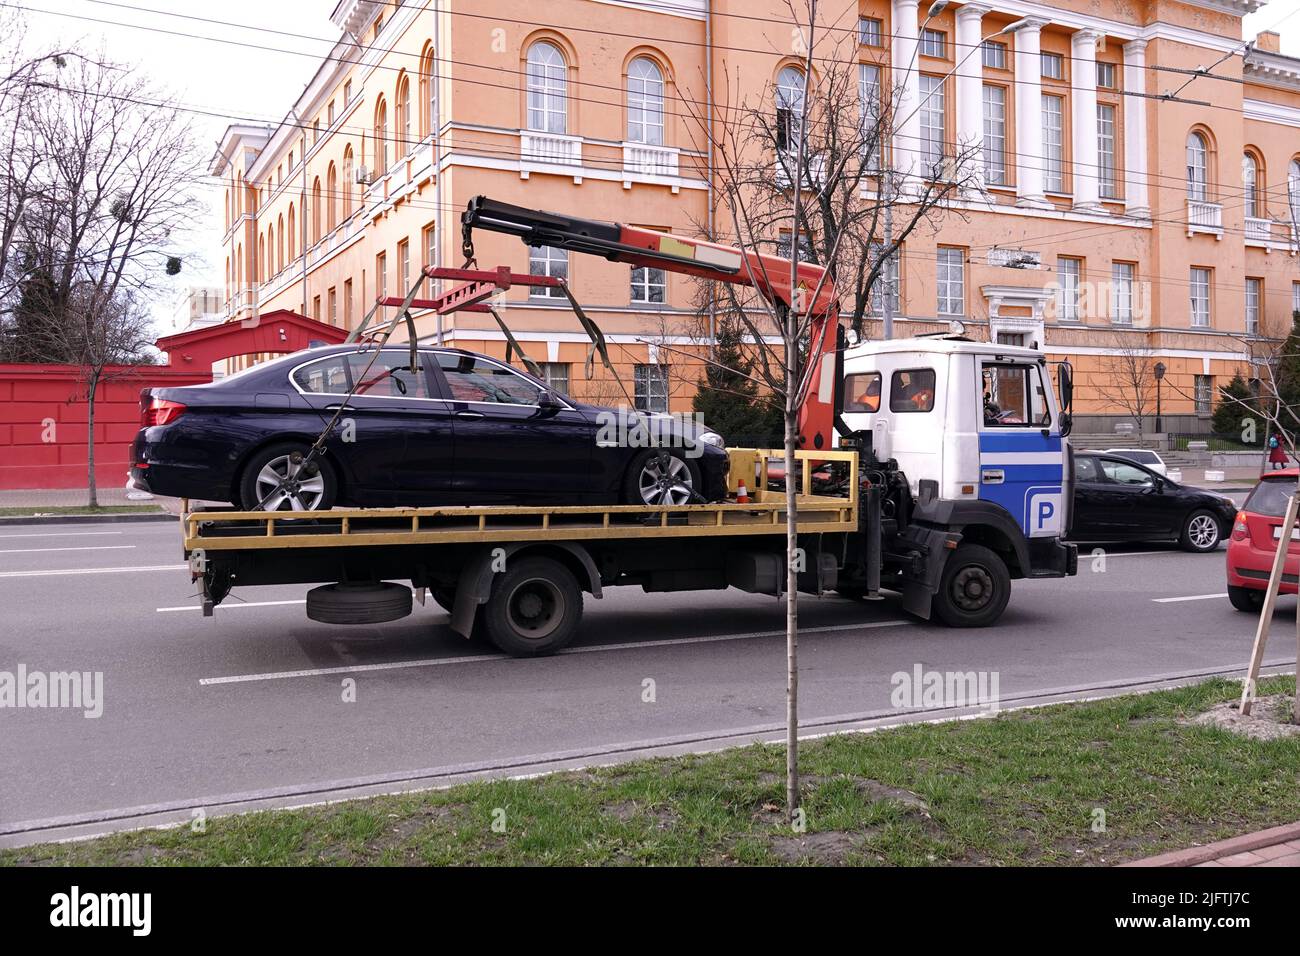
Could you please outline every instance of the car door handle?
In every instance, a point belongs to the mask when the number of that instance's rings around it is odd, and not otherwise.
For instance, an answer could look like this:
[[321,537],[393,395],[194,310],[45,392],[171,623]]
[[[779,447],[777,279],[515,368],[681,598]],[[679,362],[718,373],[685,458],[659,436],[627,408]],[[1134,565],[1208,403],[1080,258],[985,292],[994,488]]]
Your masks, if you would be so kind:
[[479,420],[485,417],[484,413],[470,410],[464,410],[455,413],[456,418],[464,420]]
[[343,404],[330,404],[323,407],[325,411],[333,412],[338,411],[345,407]]

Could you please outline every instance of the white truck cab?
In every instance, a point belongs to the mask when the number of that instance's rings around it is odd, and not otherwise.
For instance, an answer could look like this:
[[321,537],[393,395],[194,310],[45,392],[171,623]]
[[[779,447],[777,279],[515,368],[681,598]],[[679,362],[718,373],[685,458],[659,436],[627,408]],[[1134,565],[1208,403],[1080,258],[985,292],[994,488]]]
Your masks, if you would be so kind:
[[959,506],[958,512],[1003,510],[1026,539],[1058,539],[1068,531],[1070,484],[1069,420],[1058,404],[1045,355],[1035,349],[943,336],[865,342],[847,349],[843,362],[843,422],[852,432],[870,432],[874,454],[880,461],[895,459],[914,496],[937,498],[940,502],[981,503],[981,507]]

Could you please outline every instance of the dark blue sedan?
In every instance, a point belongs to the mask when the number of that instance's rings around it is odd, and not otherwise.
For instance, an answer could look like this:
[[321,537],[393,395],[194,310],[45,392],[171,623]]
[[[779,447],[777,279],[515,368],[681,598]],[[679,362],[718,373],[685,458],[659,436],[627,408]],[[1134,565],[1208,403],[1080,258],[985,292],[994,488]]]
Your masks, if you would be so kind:
[[[321,510],[338,504],[363,507],[456,504],[678,504],[722,499],[726,492],[727,457],[721,437],[685,420],[657,418],[575,402],[537,379],[488,356],[451,348],[420,348],[418,369],[411,371],[409,347],[376,349],[354,345],[320,347],[259,365],[209,385],[146,389],[142,394],[142,426],[132,447],[131,484],[154,494],[224,502],[249,510]],[[303,456],[356,387],[329,438],[318,468],[301,468]]]

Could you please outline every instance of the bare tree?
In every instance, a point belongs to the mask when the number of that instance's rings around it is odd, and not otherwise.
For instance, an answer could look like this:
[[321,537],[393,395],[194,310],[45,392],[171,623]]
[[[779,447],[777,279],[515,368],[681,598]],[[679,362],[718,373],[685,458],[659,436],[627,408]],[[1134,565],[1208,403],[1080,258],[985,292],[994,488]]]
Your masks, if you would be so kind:
[[[886,99],[879,74],[859,69],[856,35],[839,21],[856,24],[856,6],[846,6],[831,23],[820,13],[818,0],[787,0],[800,67],[759,92],[735,97],[709,89],[710,99],[735,104],[725,123],[711,124],[702,115],[695,118],[716,163],[716,199],[725,225],[716,238],[751,254],[776,252],[789,258],[788,286],[796,290],[801,261],[826,267],[818,287],[799,291],[792,307],[764,293],[770,276],[751,275],[754,287],[720,284],[713,295],[746,331],[754,378],[780,400],[784,411],[786,543],[787,680],[786,803],[792,821],[800,804],[798,768],[798,511],[795,458],[799,411],[817,365],[807,357],[823,343],[810,341],[816,318],[811,307],[830,293],[848,303],[847,318],[856,331],[863,328],[882,279],[888,275],[900,245],[919,228],[931,226],[961,198],[980,198],[977,151],[958,143],[930,144],[923,149],[894,136],[915,108],[904,102],[902,88]],[[896,175],[883,175],[896,141],[915,159]],[[741,82],[723,69],[724,82],[740,91]],[[893,230],[884,230],[886,215],[893,217]]]
[[1156,403],[1155,352],[1146,339],[1146,333],[1115,333],[1111,336],[1112,352],[1102,358],[1097,392],[1104,406],[1119,409],[1135,421],[1139,445],[1143,440],[1146,416],[1152,413]]

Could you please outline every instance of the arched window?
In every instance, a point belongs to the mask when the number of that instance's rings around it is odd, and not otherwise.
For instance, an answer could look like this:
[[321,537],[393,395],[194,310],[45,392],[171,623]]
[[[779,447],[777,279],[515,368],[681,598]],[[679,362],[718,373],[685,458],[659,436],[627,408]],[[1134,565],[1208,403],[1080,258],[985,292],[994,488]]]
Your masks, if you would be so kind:
[[343,179],[341,188],[342,194],[342,217],[345,222],[352,214],[352,196],[354,173],[354,156],[352,148],[349,143],[345,148],[343,160],[343,169],[342,173]]
[[527,56],[527,123],[530,130],[562,134],[567,132],[567,67],[562,53],[554,44],[544,41],[537,41],[529,48]]
[[376,109],[374,128],[374,138],[375,170],[376,175],[383,175],[388,170],[388,118],[386,102],[381,98]]
[[1249,218],[1262,218],[1262,207],[1258,190],[1258,161],[1252,153],[1246,151],[1243,155],[1242,164],[1242,178],[1245,203],[1245,215]]
[[230,297],[231,291],[231,262],[229,256],[225,260],[225,292],[227,301]]
[[284,218],[282,214],[278,219],[278,224],[277,237],[278,241],[277,250],[277,272],[282,271],[285,266],[285,235]]
[[422,139],[436,132],[437,116],[434,59],[434,52],[430,48],[422,59],[420,69],[420,85],[419,89],[421,114],[420,121],[420,134]]
[[313,246],[321,240],[321,183],[318,176],[313,181],[311,196],[311,212],[310,210],[312,228],[311,233],[311,242]]
[[664,145],[664,82],[662,72],[657,64],[647,57],[637,57],[629,65],[627,78],[628,116],[627,138],[629,142],[657,145]]
[[266,251],[267,261],[268,277],[278,274],[279,270],[276,259],[275,247],[276,232],[274,224],[268,226]]
[[287,244],[288,250],[288,254],[290,261],[298,257],[298,250],[296,242],[297,230],[297,218],[295,212],[295,206],[291,203],[289,207],[287,220],[288,236]]
[[408,76],[403,75],[399,81],[396,100],[396,124],[397,158],[404,157],[411,147],[413,127],[411,113],[410,83]]
[[336,166],[331,161],[327,173],[327,208],[328,212],[327,219],[328,230],[333,231],[338,223],[337,213],[338,193],[338,179]]
[[792,149],[796,147],[801,128],[804,109],[804,76],[802,71],[792,66],[787,66],[778,73],[776,92],[776,131],[777,147],[781,149]]
[[1289,211],[1293,228],[1300,222],[1300,159],[1293,159],[1289,165],[1288,174],[1288,189]]
[[255,266],[256,270],[256,281],[264,281],[266,276],[265,251],[265,236],[259,234],[257,248],[257,260]]
[[1190,200],[1203,202],[1208,200],[1208,174],[1209,152],[1207,140],[1202,133],[1194,131],[1187,137],[1186,148],[1187,182],[1187,195]]

